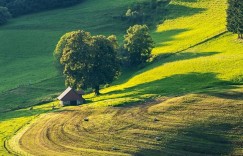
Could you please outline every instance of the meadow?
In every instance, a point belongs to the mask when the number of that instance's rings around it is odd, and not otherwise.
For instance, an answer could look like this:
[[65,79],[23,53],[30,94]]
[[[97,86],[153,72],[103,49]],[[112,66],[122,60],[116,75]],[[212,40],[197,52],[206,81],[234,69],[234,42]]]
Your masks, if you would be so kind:
[[[243,154],[242,139],[242,130],[243,124],[241,120],[242,113],[243,53],[243,46],[242,41],[237,40],[237,36],[227,32],[225,27],[226,7],[226,0],[173,0],[169,6],[169,13],[167,18],[163,23],[151,28],[151,34],[156,43],[154,51],[155,59],[142,69],[134,69],[124,70],[121,76],[109,87],[101,90],[102,96],[96,97],[91,93],[84,97],[89,101],[86,106],[61,108],[54,111],[50,110],[53,103],[40,105],[54,100],[58,94],[65,88],[62,76],[59,76],[54,67],[52,53],[59,38],[66,32],[79,29],[83,29],[94,34],[117,35],[120,43],[127,27],[122,21],[116,20],[112,16],[120,15],[133,1],[126,1],[90,0],[73,7],[24,16],[10,21],[7,25],[0,27],[0,70],[1,74],[0,79],[0,153],[4,155],[20,153],[27,155],[42,153],[56,155],[60,155],[60,149],[65,149],[64,155],[69,153],[91,155],[95,153],[101,155],[157,155],[161,153],[177,155],[178,153],[204,155],[222,155]],[[88,115],[90,122],[83,122],[82,119]],[[38,104],[33,110],[26,108]],[[159,118],[158,122],[153,122],[153,118]],[[161,137],[161,141],[156,141],[155,137]],[[36,137],[38,141],[31,140]],[[55,106],[59,105],[54,101]],[[113,146],[117,147],[114,151]]]
[[[184,155],[242,155],[242,128],[243,124],[241,118],[243,114],[242,107],[242,89],[237,89],[227,90],[227,94],[220,93],[211,91],[211,95],[207,94],[188,94],[184,96],[169,98],[161,98],[146,103],[125,107],[96,107],[89,105],[78,107],[71,107],[43,115],[29,125],[8,141],[9,150],[15,154],[22,155],[78,155],[91,156],[95,155],[104,156],[108,155],[115,156],[132,155],[139,156]],[[87,116],[90,121],[83,121]]]

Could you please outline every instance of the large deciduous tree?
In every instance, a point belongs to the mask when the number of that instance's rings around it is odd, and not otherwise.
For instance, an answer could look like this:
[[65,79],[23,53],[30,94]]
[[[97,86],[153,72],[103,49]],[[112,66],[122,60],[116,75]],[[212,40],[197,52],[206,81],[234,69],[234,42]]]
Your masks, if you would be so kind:
[[118,75],[119,71],[119,64],[117,58],[116,49],[118,44],[115,36],[111,36],[107,37],[101,35],[97,36],[93,36],[89,33],[84,31],[77,31],[68,33],[62,37],[57,46],[55,53],[56,59],[59,60],[63,70],[66,79],[65,82],[67,86],[71,86],[78,89],[82,88],[84,89],[88,87],[92,87],[96,95],[99,95],[100,85],[105,84],[111,83]]
[[228,0],[229,6],[228,4],[227,17],[227,27],[228,31],[238,34],[238,38],[241,39],[243,39],[243,1],[241,0]]
[[151,36],[150,36],[148,27],[145,25],[134,25],[127,30],[127,34],[124,37],[124,49],[128,52],[130,65],[139,65],[145,63],[151,56],[151,52],[153,48],[154,43]]

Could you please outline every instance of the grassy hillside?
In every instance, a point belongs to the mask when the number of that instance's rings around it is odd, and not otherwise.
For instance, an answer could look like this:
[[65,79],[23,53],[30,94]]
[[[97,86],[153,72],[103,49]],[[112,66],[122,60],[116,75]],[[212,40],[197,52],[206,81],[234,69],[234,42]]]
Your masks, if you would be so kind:
[[31,111],[28,107],[28,109],[23,109],[6,113],[0,113],[0,155],[2,156],[11,155],[6,149],[7,144],[7,140],[11,138],[10,137],[14,135],[22,128],[27,125],[41,114],[45,113],[50,112],[53,104],[57,105],[56,104],[54,101],[54,103],[50,103],[43,105],[34,107],[34,110]]
[[[31,155],[78,155],[93,156],[95,155],[104,156],[108,155],[113,156],[133,155],[138,156],[153,156],[170,155],[239,155],[243,154],[242,143],[242,129],[243,124],[240,117],[243,115],[242,106],[242,90],[228,90],[227,98],[221,97],[220,93],[211,95],[203,94],[190,94],[185,96],[167,99],[162,99],[142,105],[129,107],[121,107],[117,108],[113,107],[92,108],[91,105],[80,107],[75,107],[48,114],[41,117],[24,129],[9,141],[9,147],[18,153]],[[82,120],[86,117],[90,118],[88,122]],[[156,117],[157,121],[153,121]]]
[[225,28],[226,22],[225,18],[226,16],[226,0],[173,0],[169,8],[169,15],[164,23],[158,26],[156,32],[154,32],[154,36],[157,46],[153,53],[158,54],[171,52],[174,52],[186,49],[209,38],[226,31],[226,26]]
[[[156,30],[151,30],[154,39],[157,43],[153,53],[160,56],[143,69],[126,71],[112,86],[101,91],[104,95],[97,97],[88,94],[86,97],[90,103],[86,106],[75,108],[67,107],[60,111],[44,115],[32,124],[7,143],[11,151],[34,153],[38,151],[59,155],[60,149],[65,149],[65,154],[81,152],[90,155],[94,153],[116,155],[132,154],[137,155],[156,155],[160,152],[171,154],[175,152],[181,152],[185,154],[221,154],[226,155],[243,153],[242,140],[242,128],[243,124],[240,119],[242,112],[243,54],[243,46],[242,41],[238,41],[236,36],[225,32],[225,18],[226,0],[172,0],[168,18],[163,24],[157,26]],[[119,15],[132,1],[125,1],[89,0],[78,6],[27,16],[12,20],[10,24],[0,28],[0,70],[1,74],[0,79],[0,112],[21,107],[52,100],[64,87],[62,78],[58,77],[52,64],[52,52],[56,43],[62,34],[68,31],[79,29],[84,29],[95,34],[116,34],[121,39],[125,29],[123,24],[119,21],[112,19],[111,15]],[[27,110],[20,110],[0,114],[0,138],[1,142],[0,153],[4,155],[8,154],[4,146],[3,140],[10,138],[20,128],[38,115],[51,110],[51,104],[44,106],[35,107],[33,111]],[[151,102],[146,105],[130,107],[124,104],[139,103]],[[85,123],[81,120],[86,116],[90,116],[91,122]],[[36,132],[37,142],[33,141],[32,132]],[[163,137],[159,143],[154,140],[156,136]],[[160,119],[158,123],[150,122],[155,117]],[[106,108],[101,106],[121,106],[118,108]],[[113,151],[111,146],[117,146],[118,151]],[[77,144],[77,141],[84,141],[88,144]],[[22,143],[28,141],[28,144],[19,144],[20,139]],[[57,133],[50,133],[51,129]],[[83,135],[88,136],[82,139]]]
[[[119,0],[114,1],[98,0],[87,1],[77,6],[69,8],[52,11],[26,16],[13,20],[7,25],[0,28],[0,65],[0,72],[3,74],[0,78],[0,102],[2,106],[0,112],[29,106],[35,104],[50,100],[56,96],[45,96],[65,89],[61,78],[56,78],[57,74],[53,65],[52,53],[55,46],[61,35],[71,30],[83,29],[91,32],[94,34],[106,34],[104,35],[115,34],[121,40],[126,28],[125,24],[119,20],[111,18],[114,16],[121,15],[133,1],[126,2]],[[169,13],[166,21],[162,24],[157,26],[156,30],[151,30],[154,39],[157,44],[153,52],[155,54],[175,53],[192,46],[225,31],[225,16],[226,1],[214,0],[187,1],[173,0],[169,6]],[[8,98],[10,97],[19,97],[17,98]],[[13,104],[14,100],[17,103]],[[29,101],[30,97],[32,101]]]
[[[148,98],[163,96],[176,96],[193,92],[201,92],[208,88],[212,88],[214,87],[219,88],[230,87],[230,84],[242,84],[243,76],[243,53],[238,49],[243,49],[242,43],[236,41],[235,36],[226,34],[222,36],[211,40],[203,44],[185,51],[167,56],[159,61],[139,71],[135,72],[127,80],[121,79],[122,82],[118,84],[103,90],[104,96],[92,98],[93,101],[98,101],[97,105],[109,105],[109,102],[103,102],[103,100],[112,101],[112,104],[123,104],[124,101],[134,101],[134,102]],[[225,44],[228,46],[221,46]]]
[[[80,29],[90,31],[94,34],[103,34],[108,35],[113,34],[117,35],[121,38],[124,33],[126,28],[122,22],[118,20],[114,20],[111,16],[121,15],[133,1],[125,2],[121,0],[112,1],[104,0],[94,0],[90,1],[88,0],[83,3],[74,7],[73,7],[25,16],[17,19],[11,20],[9,24],[4,26],[0,27],[0,70],[1,74],[0,81],[0,101],[1,105],[0,112],[19,107],[32,105],[32,103],[28,102],[30,92],[35,91],[35,95],[31,95],[32,100],[39,101],[41,96],[43,100],[48,97],[42,97],[43,94],[47,95],[64,89],[64,84],[61,78],[58,80],[59,84],[55,83],[57,78],[56,79],[57,73],[53,65],[53,60],[52,53],[58,41],[63,34],[69,31]],[[15,98],[9,101],[9,96],[13,97],[20,96],[19,92],[25,97]],[[14,105],[12,104],[13,100],[17,101]],[[54,82],[53,86],[50,82]]]

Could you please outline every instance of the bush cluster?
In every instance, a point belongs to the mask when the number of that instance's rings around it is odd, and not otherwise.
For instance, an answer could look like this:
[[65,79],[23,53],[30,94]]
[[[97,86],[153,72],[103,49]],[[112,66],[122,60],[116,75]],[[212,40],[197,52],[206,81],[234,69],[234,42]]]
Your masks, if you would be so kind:
[[0,25],[6,23],[8,18],[11,16],[9,16],[10,14],[14,17],[20,16],[26,14],[38,12],[45,10],[47,10],[65,7],[74,5],[79,3],[83,1],[84,0],[0,0]]

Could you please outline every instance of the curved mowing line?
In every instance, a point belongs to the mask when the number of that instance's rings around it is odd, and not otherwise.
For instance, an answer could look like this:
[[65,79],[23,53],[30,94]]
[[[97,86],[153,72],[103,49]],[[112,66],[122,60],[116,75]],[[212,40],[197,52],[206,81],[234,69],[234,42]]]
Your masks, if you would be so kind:
[[[99,155],[128,155],[137,153],[140,149],[149,149],[168,154],[176,154],[180,153],[186,155],[201,154],[201,151],[206,149],[205,154],[215,154],[208,145],[221,148],[231,146],[231,141],[217,139],[216,135],[220,135],[230,134],[226,131],[217,131],[211,128],[199,133],[197,129],[193,129],[187,128],[208,118],[207,115],[218,115],[217,121],[224,120],[225,115],[227,119],[227,113],[225,113],[224,102],[226,106],[231,105],[239,106],[235,100],[216,99],[213,103],[214,98],[210,97],[199,97],[191,103],[188,103],[183,107],[174,108],[179,105],[183,105],[183,99],[185,100],[189,98],[178,97],[172,98],[181,101],[178,103],[174,102],[165,104],[157,104],[154,103],[143,106],[137,106],[126,108],[102,108],[92,109],[86,106],[87,109],[83,109],[84,107],[71,108],[73,111],[50,113],[40,117],[19,133],[9,142],[15,150],[22,150],[28,154],[39,155],[37,154],[48,155],[78,155],[82,154],[86,156]],[[159,135],[163,139],[159,142],[154,139]],[[83,121],[83,118],[88,116],[90,120],[87,122]],[[166,113],[163,112],[163,105],[165,105],[167,109]],[[153,121],[154,116],[160,120],[156,122]],[[119,150],[112,151],[112,147],[117,147]],[[189,149],[185,144],[189,144],[193,150]],[[217,103],[219,107],[215,110]],[[173,109],[168,109],[169,105]],[[195,111],[200,112],[195,115]],[[223,103],[218,104],[219,100]],[[211,101],[209,105],[207,101]],[[162,109],[160,113],[158,111]]]

